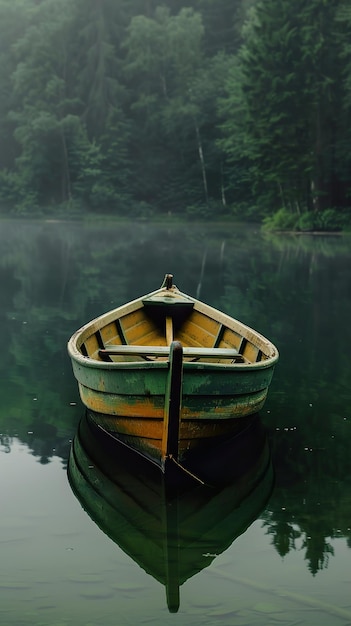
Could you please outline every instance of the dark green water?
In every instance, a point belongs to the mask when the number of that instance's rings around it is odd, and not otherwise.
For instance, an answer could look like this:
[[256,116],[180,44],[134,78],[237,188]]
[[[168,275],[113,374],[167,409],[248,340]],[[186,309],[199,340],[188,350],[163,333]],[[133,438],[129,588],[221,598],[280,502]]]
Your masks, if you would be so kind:
[[[255,227],[203,225],[165,226],[6,221],[0,223],[0,338],[1,342],[0,471],[1,514],[0,519],[0,624],[13,626],[99,626],[153,624],[264,626],[268,624],[351,625],[351,449],[351,237],[263,237]],[[261,418],[269,433],[276,483],[266,507],[224,553],[208,554],[209,564],[181,585],[180,608],[177,616],[168,613],[163,585],[150,575],[99,529],[79,504],[67,480],[66,467],[71,443],[83,412],[66,352],[66,340],[81,324],[107,310],[158,287],[165,273],[172,272],[179,288],[247,323],[271,339],[279,348],[281,357]]]

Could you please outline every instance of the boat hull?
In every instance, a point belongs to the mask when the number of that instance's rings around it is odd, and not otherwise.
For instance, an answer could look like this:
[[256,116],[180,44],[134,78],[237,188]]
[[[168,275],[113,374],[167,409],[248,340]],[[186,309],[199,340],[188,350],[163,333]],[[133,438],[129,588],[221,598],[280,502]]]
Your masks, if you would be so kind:
[[[102,315],[77,331],[67,345],[82,402],[94,416],[94,421],[105,430],[162,464],[168,454],[175,454],[176,446],[171,442],[172,451],[168,448],[167,435],[169,406],[173,405],[170,395],[171,381],[178,377],[179,396],[177,406],[172,407],[171,413],[179,422],[173,429],[179,439],[176,454],[179,460],[184,459],[188,451],[208,443],[211,439],[229,436],[241,428],[241,422],[261,410],[265,402],[279,353],[273,344],[257,332],[219,311],[180,292],[175,287],[166,287]],[[179,374],[172,375],[172,355],[178,349],[182,352]]]
[[[150,460],[162,465],[163,445],[163,420],[157,420],[143,417],[136,418],[106,415],[89,411],[88,415],[90,420],[104,431],[116,438],[122,444],[141,453]],[[208,414],[207,419],[201,420],[182,420],[180,424],[178,443],[178,455],[177,460],[188,465],[193,453],[198,450],[205,454],[206,450],[215,446],[224,439],[231,437],[245,428],[250,420],[254,419],[256,415],[219,421],[214,419]]]
[[[147,416],[151,418],[163,418],[168,366],[167,362],[139,364],[133,368],[131,362],[117,369],[109,367],[94,369],[88,364],[77,364],[73,362],[74,373],[79,385],[80,396],[86,408],[109,415]],[[240,417],[255,413],[264,405],[275,366],[254,369],[243,366],[234,371],[200,363],[185,363],[183,367],[182,412],[182,419],[205,419],[210,411],[218,419],[226,419],[232,417]]]

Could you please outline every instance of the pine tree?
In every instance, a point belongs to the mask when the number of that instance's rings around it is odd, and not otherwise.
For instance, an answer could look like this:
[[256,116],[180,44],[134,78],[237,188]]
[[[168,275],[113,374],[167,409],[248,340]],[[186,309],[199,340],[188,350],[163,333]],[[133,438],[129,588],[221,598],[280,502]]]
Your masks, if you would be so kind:
[[[306,209],[320,210],[334,205],[338,174],[335,158],[335,146],[338,141],[338,120],[343,99],[343,85],[339,46],[335,37],[335,18],[339,0],[324,1],[312,0],[307,5],[301,0],[266,0],[258,3],[252,13],[244,34],[245,42],[240,53],[241,86],[239,92],[236,85],[228,85],[228,99],[232,99],[231,90],[241,94],[240,108],[245,126],[244,153],[251,163],[250,171],[254,176],[255,185],[266,189],[265,202],[278,208],[282,206],[298,213]],[[226,121],[226,134],[230,133],[230,121]]]

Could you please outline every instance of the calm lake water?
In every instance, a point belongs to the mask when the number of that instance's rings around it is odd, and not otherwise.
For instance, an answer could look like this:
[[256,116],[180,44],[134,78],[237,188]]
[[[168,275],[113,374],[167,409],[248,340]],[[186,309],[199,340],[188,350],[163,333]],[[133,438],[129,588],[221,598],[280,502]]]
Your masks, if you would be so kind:
[[[266,626],[270,624],[331,626],[351,624],[351,357],[351,236],[263,236],[256,227],[225,224],[166,226],[135,224],[2,221],[0,225],[0,335],[1,339],[0,472],[1,506],[0,527],[0,623],[11,626],[114,626],[144,624],[204,626]],[[200,559],[180,588],[180,609],[172,615],[167,608],[165,588],[153,571],[143,569],[140,551],[158,567],[156,550],[145,542],[135,556],[132,524],[120,524],[121,546],[131,545],[129,552],[118,545],[119,536],[109,537],[82,505],[67,478],[67,466],[71,444],[83,413],[66,350],[66,341],[79,326],[103,312],[159,287],[166,272],[174,273],[175,283],[183,290],[245,322],[271,339],[279,347],[280,359],[261,418],[267,430],[275,476],[274,490],[266,473],[255,489],[238,503],[235,489],[221,494],[210,511],[217,511],[218,534],[199,544],[195,522],[189,517],[188,533],[189,553],[184,554],[184,563],[196,552]],[[99,507],[98,497],[90,505]]]

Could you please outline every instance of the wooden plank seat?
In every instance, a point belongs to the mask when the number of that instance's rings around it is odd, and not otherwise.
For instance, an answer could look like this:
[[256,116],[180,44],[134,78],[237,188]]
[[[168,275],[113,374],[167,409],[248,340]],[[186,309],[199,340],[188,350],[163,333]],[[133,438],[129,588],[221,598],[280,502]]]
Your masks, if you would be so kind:
[[[126,345],[118,345],[114,346],[109,346],[99,350],[99,355],[104,361],[107,357],[116,356],[129,356],[152,357],[168,357],[170,351],[169,346],[148,346]],[[183,347],[183,357],[197,359],[203,358],[208,359],[228,359],[240,362],[244,362],[244,358],[235,348],[211,348]]]

